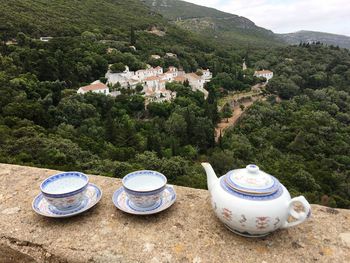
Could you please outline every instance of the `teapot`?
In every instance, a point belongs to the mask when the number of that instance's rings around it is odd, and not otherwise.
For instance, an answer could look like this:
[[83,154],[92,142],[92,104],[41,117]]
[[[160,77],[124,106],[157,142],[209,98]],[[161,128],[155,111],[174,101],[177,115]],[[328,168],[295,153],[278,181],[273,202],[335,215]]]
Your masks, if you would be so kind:
[[[230,171],[220,178],[217,177],[212,167],[209,163],[202,163],[207,175],[207,181],[208,189],[210,193],[212,206],[216,215],[225,225],[229,230],[240,235],[250,237],[261,237],[281,228],[287,228],[295,226],[305,221],[311,214],[311,206],[303,196],[296,197],[292,199],[287,189],[274,177],[260,170],[258,166],[251,164],[244,169],[238,169]],[[294,208],[297,203],[301,204],[304,211],[298,211]],[[290,216],[295,219],[289,222]]]

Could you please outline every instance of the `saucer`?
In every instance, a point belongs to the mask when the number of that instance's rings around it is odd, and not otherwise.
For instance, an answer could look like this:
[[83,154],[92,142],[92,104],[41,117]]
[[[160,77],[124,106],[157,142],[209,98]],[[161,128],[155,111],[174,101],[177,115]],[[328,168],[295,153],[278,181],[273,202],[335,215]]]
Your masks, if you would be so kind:
[[126,193],[123,187],[121,187],[117,190],[115,191],[113,195],[112,200],[115,206],[119,209],[127,213],[138,215],[148,215],[158,213],[168,208],[175,202],[176,198],[176,194],[174,189],[173,186],[167,185],[163,192],[162,193],[161,200],[153,206],[148,208],[142,208],[136,207],[130,203],[130,201],[126,194]]
[[45,199],[42,193],[35,197],[32,204],[32,207],[35,212],[41,215],[48,217],[58,218],[62,218],[74,216],[86,211],[95,205],[99,202],[102,196],[102,192],[99,187],[93,184],[89,183],[88,187],[87,185],[85,196],[81,204],[73,209],[67,210],[60,210],[49,204]]

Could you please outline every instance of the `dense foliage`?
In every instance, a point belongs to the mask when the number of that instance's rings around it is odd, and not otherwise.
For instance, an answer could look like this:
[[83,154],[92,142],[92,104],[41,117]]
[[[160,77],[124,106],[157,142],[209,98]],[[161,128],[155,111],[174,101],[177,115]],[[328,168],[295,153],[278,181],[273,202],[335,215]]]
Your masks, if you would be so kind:
[[[97,28],[74,35],[70,32],[62,37],[55,36],[48,42],[43,42],[35,38],[37,33],[25,30],[26,34],[22,32],[2,31],[3,40],[0,47],[0,128],[1,137],[0,148],[0,161],[55,168],[63,170],[78,170],[120,177],[135,169],[155,169],[164,172],[168,177],[170,182],[197,187],[205,187],[205,178],[199,165],[193,163],[199,155],[205,153],[214,146],[214,125],[218,119],[215,97],[210,99],[210,103],[204,100],[203,94],[178,84],[169,85],[168,88],[177,92],[177,99],[172,103],[152,103],[145,109],[143,96],[137,91],[127,91],[116,98],[93,94],[82,96],[76,94],[77,88],[98,79],[103,79],[109,64],[115,65],[112,69],[118,71],[122,65],[127,65],[133,70],[144,68],[147,63],[166,67],[170,65],[181,66],[187,71],[195,71],[198,67],[211,68],[215,71],[227,70],[233,74],[242,75],[240,71],[240,57],[236,54],[225,52],[198,40],[196,36],[169,26],[167,36],[162,38],[134,28],[128,28],[128,35],[117,35],[120,40],[116,41],[109,35],[102,32]],[[169,51],[176,53],[177,59],[162,58],[156,61],[150,60],[150,55],[156,53],[162,55]],[[231,78],[241,87],[247,87],[246,80]],[[136,50],[129,48],[130,41],[136,41]],[[7,44],[13,37],[17,40],[17,45]]]
[[216,151],[211,157],[213,162],[220,168],[220,172],[224,172],[234,164],[239,167],[249,163],[257,163],[266,171],[277,176],[294,194],[304,193],[310,201],[316,203],[321,202],[326,205],[350,208],[350,69],[350,56],[349,51],[325,47],[319,44],[285,48],[274,51],[271,55],[262,54],[256,55],[257,63],[265,63],[278,75],[269,82],[267,90],[276,95],[270,96],[267,102],[260,102],[251,107],[238,125],[223,137],[221,144],[221,150]]
[[[264,49],[233,49],[229,46],[216,45],[200,36],[193,34],[169,24],[137,1],[101,1],[93,16],[88,16],[96,1],[80,1],[78,8],[70,1],[37,1],[28,9],[28,1],[2,1],[3,7],[0,11],[1,38],[0,47],[0,162],[23,164],[67,170],[77,170],[111,176],[120,177],[136,169],[154,169],[163,172],[172,183],[201,188],[207,187],[205,175],[199,163],[204,160],[210,160],[219,176],[230,169],[243,167],[249,163],[255,163],[281,180],[293,195],[303,193],[312,202],[346,208],[350,208],[350,128],[350,51],[339,48],[305,44],[300,46]],[[98,79],[103,80],[110,63],[117,73],[126,64],[133,70],[145,67],[147,63],[153,66],[159,65],[165,68],[171,65],[181,67],[187,71],[195,71],[199,68],[209,68],[215,76],[207,87],[210,95],[206,101],[201,92],[193,92],[186,84],[168,84],[167,88],[177,92],[177,97],[172,103],[151,103],[146,106],[140,89],[123,91],[121,96],[114,97],[95,94],[77,95],[77,88]],[[247,90],[260,80],[253,77],[254,69],[272,69],[275,75],[266,88],[267,100],[255,104],[247,110],[237,126],[226,133],[217,145],[214,140],[214,127],[220,119],[217,109],[217,99],[227,92]],[[146,30],[155,26],[167,32],[165,36],[152,35]],[[46,22],[33,20],[38,13],[47,15]],[[44,34],[54,37],[48,42],[42,42],[37,39]],[[221,118],[228,118],[232,113],[226,105]],[[177,59],[163,57],[166,52],[177,53]],[[243,72],[240,66],[244,57],[249,69]],[[32,10],[24,16],[15,16],[20,10]],[[151,59],[153,53],[162,57],[157,60]],[[17,42],[16,46],[7,42],[14,38]]]
[[[24,70],[27,59],[16,60],[17,52],[45,52],[25,47],[17,47],[7,56],[0,56],[0,129],[1,139],[0,162],[29,164],[68,170],[76,169],[113,176],[122,176],[135,169],[157,169],[167,174],[170,182],[201,187],[205,187],[203,175],[198,172],[198,166],[193,166],[192,162],[200,154],[214,146],[214,123],[216,119],[216,105],[207,103],[202,93],[194,92],[179,84],[171,84],[168,88],[178,92],[177,99],[172,103],[150,103],[146,112],[143,97],[138,93],[126,93],[115,98],[109,96],[93,94],[77,95],[76,90],[68,88],[79,80],[76,75],[66,76],[65,81],[46,80],[42,73],[50,69],[40,66],[41,60],[34,60],[31,68]],[[88,58],[88,65],[82,57],[81,67],[87,67],[93,60]],[[70,61],[74,70],[79,64],[73,57]],[[92,71],[90,77],[102,75],[97,71]],[[103,61],[105,60],[101,55],[95,54]],[[54,41],[48,46],[58,44]],[[87,50],[84,54],[90,54]],[[200,175],[201,179],[196,180]]]
[[38,0],[34,1],[20,0],[1,0],[0,19],[1,30],[8,35],[16,36],[17,32],[23,32],[31,35],[37,38],[41,36],[74,36],[85,31],[93,31],[98,34],[102,32],[119,38],[127,35],[131,26],[138,28],[146,29],[150,24],[163,24],[165,21],[157,14],[150,14],[150,10],[143,5],[137,0],[130,0],[126,1],[120,0],[86,0],[82,1],[60,0]]

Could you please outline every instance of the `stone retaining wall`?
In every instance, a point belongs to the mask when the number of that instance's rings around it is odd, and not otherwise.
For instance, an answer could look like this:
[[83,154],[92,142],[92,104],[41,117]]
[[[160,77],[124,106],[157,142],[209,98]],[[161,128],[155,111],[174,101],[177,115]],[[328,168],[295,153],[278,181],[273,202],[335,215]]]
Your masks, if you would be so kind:
[[334,209],[313,205],[313,214],[310,220],[303,224],[287,230],[280,230],[265,238],[259,239],[249,239],[238,236],[228,231],[214,215],[210,207],[208,191],[181,187],[175,187],[178,197],[176,203],[169,209],[153,216],[134,216],[123,213],[115,208],[111,200],[112,194],[121,184],[119,179],[91,176],[90,180],[101,187],[103,191],[103,198],[97,206],[81,215],[72,218],[62,219],[45,218],[34,213],[31,207],[32,200],[38,194],[41,181],[57,171],[13,165],[0,164],[0,262],[132,262],[191,262],[195,263],[206,262],[259,262],[263,263],[290,262],[350,262],[350,210]]

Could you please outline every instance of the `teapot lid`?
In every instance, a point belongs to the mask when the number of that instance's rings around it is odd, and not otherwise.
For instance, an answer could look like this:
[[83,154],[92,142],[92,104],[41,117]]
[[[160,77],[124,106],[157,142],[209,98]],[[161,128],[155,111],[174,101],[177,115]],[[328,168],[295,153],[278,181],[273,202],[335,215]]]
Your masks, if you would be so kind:
[[224,177],[224,182],[227,187],[235,191],[246,194],[263,196],[264,195],[270,195],[274,193],[279,190],[280,184],[278,180],[274,177],[260,170],[258,166],[253,164],[248,164],[245,169],[239,169],[228,172]]

